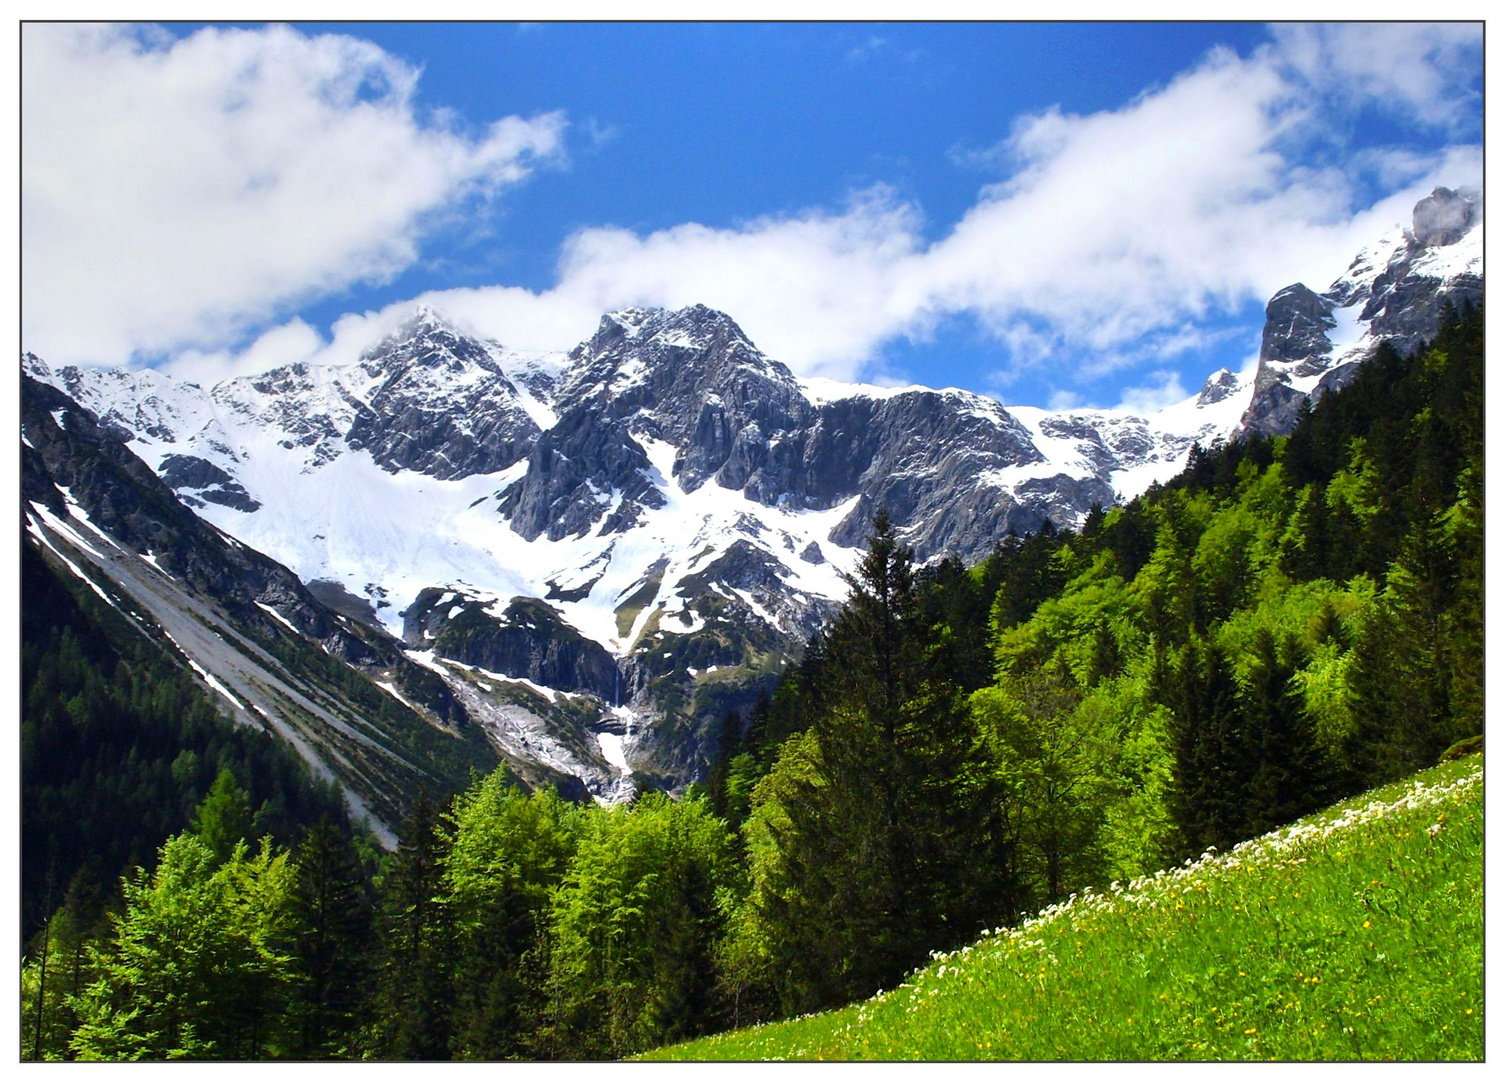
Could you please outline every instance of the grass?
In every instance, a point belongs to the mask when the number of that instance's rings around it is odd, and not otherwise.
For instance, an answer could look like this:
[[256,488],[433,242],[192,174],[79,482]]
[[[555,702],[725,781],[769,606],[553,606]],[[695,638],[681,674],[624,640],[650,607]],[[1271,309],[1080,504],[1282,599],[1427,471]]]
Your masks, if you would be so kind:
[[1483,1060],[1483,760],[1476,756],[1443,764],[1406,781],[1361,796],[1222,854],[1099,892],[1088,892],[954,953],[940,955],[896,989],[840,1010],[728,1033],[646,1054],[658,1060]]

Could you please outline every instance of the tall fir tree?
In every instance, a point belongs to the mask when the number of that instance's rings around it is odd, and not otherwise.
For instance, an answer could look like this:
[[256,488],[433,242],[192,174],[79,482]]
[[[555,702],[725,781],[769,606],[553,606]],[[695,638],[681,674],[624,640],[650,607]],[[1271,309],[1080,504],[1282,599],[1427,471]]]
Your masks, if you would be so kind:
[[1245,828],[1245,780],[1241,770],[1240,736],[1241,728],[1237,686],[1225,653],[1213,643],[1194,639],[1177,649],[1174,659],[1161,660],[1156,677],[1159,699],[1171,710],[1174,754],[1171,812],[1181,841],[1178,856],[1195,856],[1210,847],[1225,849],[1241,838]]
[[360,861],[348,837],[326,819],[307,829],[297,852],[292,903],[294,984],[292,1022],[296,1035],[296,1055],[303,1060],[339,1059],[353,1052],[367,994],[372,940],[372,906]]
[[787,744],[776,768],[759,784],[752,827],[763,839],[756,897],[785,1008],[802,1009],[849,999],[892,983],[925,958],[929,949],[954,945],[1003,915],[1015,898],[1000,789],[980,747],[977,729],[962,692],[928,654],[929,631],[916,600],[911,553],[899,541],[885,512],[876,515],[869,550],[859,566],[848,605],[833,623],[824,643],[825,684],[808,738]]
[[380,994],[372,1051],[379,1058],[430,1061],[450,1058],[451,1013],[453,990],[450,978],[451,934],[443,892],[443,860],[450,838],[444,830],[440,810],[426,788],[421,788],[408,814],[398,848],[384,882],[381,926],[385,955],[379,979]]
[[1337,792],[1315,738],[1301,693],[1291,681],[1296,665],[1290,658],[1296,647],[1289,640],[1282,651],[1270,629],[1261,627],[1253,639],[1250,685],[1245,690],[1242,712],[1244,719],[1244,749],[1249,761],[1243,770],[1248,773],[1246,836],[1254,836],[1287,823],[1333,800]]

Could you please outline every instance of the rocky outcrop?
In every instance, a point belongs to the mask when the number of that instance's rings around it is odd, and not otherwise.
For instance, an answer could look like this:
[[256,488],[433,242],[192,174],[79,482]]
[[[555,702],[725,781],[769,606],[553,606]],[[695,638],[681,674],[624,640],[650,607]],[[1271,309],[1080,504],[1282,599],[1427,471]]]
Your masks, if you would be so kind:
[[1265,325],[1262,333],[1260,360],[1265,363],[1311,362],[1329,352],[1333,345],[1327,334],[1337,326],[1332,314],[1334,303],[1331,299],[1320,296],[1303,284],[1297,283],[1280,290],[1267,304]]
[[577,405],[562,415],[556,425],[537,439],[529,454],[526,474],[502,491],[497,510],[510,519],[515,532],[530,540],[546,534],[551,541],[586,534],[615,508],[620,516],[607,526],[630,526],[632,512],[624,507],[661,507],[665,500],[652,478],[652,466],[641,445],[633,438],[627,422],[608,416],[586,404]]
[[622,680],[615,660],[597,643],[586,638],[562,620],[551,606],[535,598],[515,597],[503,607],[500,603],[427,588],[404,613],[404,639],[415,648],[432,650],[435,655],[512,678],[526,679],[561,691],[591,693],[611,704],[622,697]]
[[241,484],[223,470],[203,458],[187,455],[168,454],[161,462],[159,475],[163,482],[176,491],[180,499],[192,506],[202,506],[206,502],[217,503],[250,514],[260,508],[261,503],[251,498]]
[[[671,443],[677,450],[672,472],[683,491],[693,491],[714,477],[725,487],[742,488],[757,466],[749,466],[749,447],[806,425],[812,410],[788,369],[762,355],[730,317],[699,304],[679,311],[629,309],[604,316],[595,335],[570,354],[571,376],[559,391],[561,409],[588,405],[619,419],[634,419],[634,430]],[[740,434],[755,425],[758,439],[741,438],[742,455],[726,475],[719,475],[738,450]]]
[[1197,399],[1197,404],[1204,407],[1223,401],[1238,391],[1239,385],[1238,375],[1226,368],[1221,368],[1206,379]]
[[953,394],[916,390],[879,401],[856,397],[824,406],[803,448],[799,489],[809,505],[824,508],[859,494],[863,500],[831,534],[833,542],[853,547],[865,543],[873,510],[884,505],[921,560],[949,551],[969,560],[991,549],[1010,529],[1027,525],[1034,512],[1001,487],[978,483],[988,473],[1043,461],[1027,430],[997,404],[969,394],[961,401]]

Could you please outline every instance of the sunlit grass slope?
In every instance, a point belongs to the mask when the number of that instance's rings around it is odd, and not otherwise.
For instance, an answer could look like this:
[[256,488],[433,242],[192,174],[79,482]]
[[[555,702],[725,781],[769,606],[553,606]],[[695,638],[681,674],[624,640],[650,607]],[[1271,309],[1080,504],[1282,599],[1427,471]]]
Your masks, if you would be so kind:
[[1440,765],[1410,780],[1369,793],[1225,853],[1145,879],[1075,897],[1014,928],[942,956],[895,990],[838,1011],[747,1029],[657,1051],[660,1059],[899,1059],[1146,1060],[1169,1059],[1483,1059],[1483,800],[1481,756]]

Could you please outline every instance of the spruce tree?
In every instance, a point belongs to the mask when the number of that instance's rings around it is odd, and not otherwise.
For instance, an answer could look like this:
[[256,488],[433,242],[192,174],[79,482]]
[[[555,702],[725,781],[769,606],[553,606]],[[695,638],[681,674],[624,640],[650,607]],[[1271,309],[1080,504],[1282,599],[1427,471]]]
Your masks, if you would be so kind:
[[[1290,822],[1330,801],[1334,793],[1300,693],[1292,682],[1295,664],[1282,656],[1272,631],[1261,627],[1252,644],[1253,663],[1243,705],[1245,750],[1249,758],[1243,769],[1248,776],[1246,836],[1253,836]],[[1288,641],[1284,650],[1289,656],[1295,645]]]
[[441,830],[440,812],[426,788],[421,788],[408,814],[397,851],[383,885],[384,916],[381,922],[385,955],[381,977],[374,1051],[379,1057],[401,1060],[448,1060],[451,1023],[450,934],[443,896],[443,858],[449,837]]
[[757,898],[786,1009],[804,1009],[842,1001],[892,983],[925,958],[928,950],[958,943],[1010,910],[1014,896],[996,777],[982,755],[975,722],[960,689],[929,656],[930,631],[917,604],[911,555],[880,510],[846,608],[831,626],[824,645],[824,684],[808,739],[791,740],[755,796],[753,832],[766,839],[754,857]]
[[1194,856],[1211,847],[1226,849],[1243,836],[1246,791],[1239,767],[1240,718],[1236,684],[1225,654],[1214,644],[1194,638],[1177,650],[1174,664],[1163,662],[1157,672],[1158,696],[1171,709],[1174,758],[1171,812],[1181,838],[1179,856]]
[[296,1056],[307,1061],[344,1057],[351,1051],[366,992],[370,966],[368,956],[371,947],[372,911],[362,867],[348,837],[326,819],[307,829],[297,854],[293,896],[293,956],[296,979],[293,995],[293,1022],[296,1034]]

